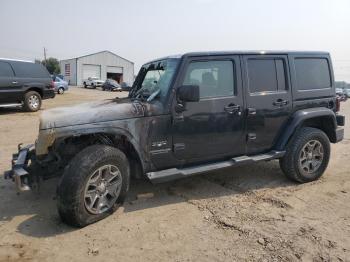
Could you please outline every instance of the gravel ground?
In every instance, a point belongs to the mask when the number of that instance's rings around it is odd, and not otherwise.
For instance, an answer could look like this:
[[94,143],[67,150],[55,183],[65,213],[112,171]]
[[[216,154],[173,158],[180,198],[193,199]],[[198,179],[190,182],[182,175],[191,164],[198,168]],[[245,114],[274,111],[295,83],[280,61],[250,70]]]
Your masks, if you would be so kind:
[[[113,215],[102,221],[82,229],[71,228],[61,222],[56,211],[55,192],[56,180],[45,182],[39,195],[29,192],[16,194],[14,184],[0,177],[0,261],[193,261],[350,261],[350,129],[348,124],[346,128],[345,140],[333,146],[330,164],[324,176],[318,181],[301,185],[288,181],[279,169],[278,162],[274,161],[239,167],[154,186],[146,181],[132,181],[130,194],[124,206]],[[40,113],[24,113],[15,108],[0,108],[0,173],[9,169],[11,156],[20,142],[33,143],[38,133],[38,117]],[[51,100],[44,101],[43,109],[100,99],[120,97],[127,94],[71,88],[70,91]],[[342,112],[350,118],[350,101],[342,104]],[[136,197],[142,195],[147,197]]]

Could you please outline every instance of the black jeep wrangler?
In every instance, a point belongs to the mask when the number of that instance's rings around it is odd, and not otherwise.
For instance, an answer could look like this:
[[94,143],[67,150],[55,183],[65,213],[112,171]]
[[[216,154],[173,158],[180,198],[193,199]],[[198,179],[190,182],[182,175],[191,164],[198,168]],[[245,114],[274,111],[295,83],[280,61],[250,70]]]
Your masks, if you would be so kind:
[[336,143],[343,139],[345,118],[338,114],[339,102],[336,98],[331,60],[328,53],[320,52],[201,52],[155,60],[142,66],[128,97],[83,104],[77,106],[47,110],[41,115],[39,135],[35,145],[19,146],[19,153],[14,155],[12,170],[6,173],[6,177],[13,178],[19,190],[29,190],[37,185],[38,181],[60,175],[58,190],[58,212],[66,223],[77,226],[84,226],[106,217],[122,204],[128,192],[130,178],[146,176],[150,181],[158,183],[237,165],[279,159],[281,168],[287,177],[301,183],[317,180],[324,172],[330,159],[330,143]]

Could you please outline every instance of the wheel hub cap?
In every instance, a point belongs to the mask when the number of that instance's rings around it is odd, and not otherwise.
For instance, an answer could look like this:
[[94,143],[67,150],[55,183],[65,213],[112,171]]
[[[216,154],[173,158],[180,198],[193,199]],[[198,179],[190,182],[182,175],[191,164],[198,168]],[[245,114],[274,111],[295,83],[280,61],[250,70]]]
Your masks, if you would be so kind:
[[102,194],[106,192],[106,185],[103,183],[102,183],[97,187],[97,191]]
[[33,95],[29,97],[29,103],[32,108],[36,109],[39,105],[39,100],[37,96]]

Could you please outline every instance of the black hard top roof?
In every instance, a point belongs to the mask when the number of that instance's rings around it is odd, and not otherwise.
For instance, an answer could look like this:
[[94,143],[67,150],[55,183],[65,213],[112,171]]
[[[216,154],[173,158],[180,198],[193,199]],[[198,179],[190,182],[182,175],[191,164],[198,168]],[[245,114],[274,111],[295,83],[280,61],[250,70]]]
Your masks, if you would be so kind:
[[185,54],[173,55],[164,57],[153,60],[147,63],[151,63],[166,59],[179,59],[183,57],[196,56],[212,56],[233,55],[309,55],[316,56],[314,55],[328,56],[330,52],[320,51],[286,51],[280,50],[282,51],[266,50],[268,51],[263,50],[257,51],[259,50],[255,50],[251,51],[209,51],[193,52],[183,53]]
[[278,55],[276,54],[282,55],[280,54],[289,55],[287,54],[294,55],[326,55],[330,54],[328,52],[320,51],[286,51],[280,50],[276,51],[272,50],[255,50],[251,51],[219,51],[199,52],[192,52],[186,53],[182,56],[192,56],[213,55],[230,55],[234,54],[243,55]]

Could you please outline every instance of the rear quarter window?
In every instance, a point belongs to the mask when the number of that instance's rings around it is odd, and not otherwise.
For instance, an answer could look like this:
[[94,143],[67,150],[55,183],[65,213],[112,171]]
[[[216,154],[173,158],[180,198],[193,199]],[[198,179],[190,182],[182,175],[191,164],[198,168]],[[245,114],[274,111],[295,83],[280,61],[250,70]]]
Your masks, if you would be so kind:
[[34,78],[50,78],[50,76],[48,72],[45,67],[40,64],[35,63],[23,62],[13,62],[12,65],[14,69],[15,73],[17,77]]
[[299,90],[309,90],[330,88],[332,84],[331,80],[330,67],[327,58],[295,58],[295,66],[297,82]]
[[14,73],[9,63],[2,61],[0,61],[0,77],[13,77],[14,75]]

